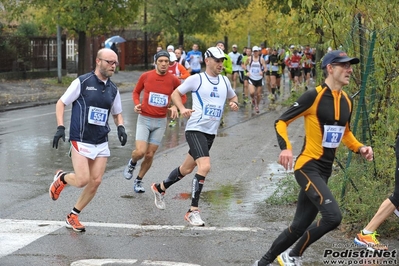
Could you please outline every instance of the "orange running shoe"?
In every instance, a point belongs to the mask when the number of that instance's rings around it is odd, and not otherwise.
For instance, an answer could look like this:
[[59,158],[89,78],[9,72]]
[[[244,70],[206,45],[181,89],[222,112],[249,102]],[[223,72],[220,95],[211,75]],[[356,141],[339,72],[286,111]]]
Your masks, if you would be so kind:
[[373,251],[376,250],[388,250],[388,247],[385,245],[380,243],[376,238],[378,235],[376,231],[371,234],[363,234],[362,230],[355,238],[354,241],[354,243],[360,246],[365,247],[369,250]]
[[78,215],[71,213],[72,214],[68,214],[66,220],[66,227],[74,230],[75,231],[80,232],[84,232],[85,231],[85,227],[79,222]]
[[65,173],[61,170],[58,170],[55,175],[54,178],[54,180],[50,186],[49,191],[50,198],[55,201],[56,200],[58,199],[61,192],[64,189],[65,185],[60,179],[60,176]]

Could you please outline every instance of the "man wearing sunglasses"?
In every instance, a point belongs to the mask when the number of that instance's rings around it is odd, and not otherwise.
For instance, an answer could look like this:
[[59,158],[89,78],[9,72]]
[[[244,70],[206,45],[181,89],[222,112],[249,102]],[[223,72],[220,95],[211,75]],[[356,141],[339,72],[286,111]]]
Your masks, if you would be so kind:
[[[156,184],[154,183],[151,187],[155,197],[155,206],[160,209],[165,209],[164,195],[166,190],[175,183],[179,181],[185,176],[189,174],[197,167],[197,171],[192,182],[191,205],[184,218],[188,222],[194,226],[204,226],[204,222],[201,218],[199,212],[199,200],[205,179],[211,167],[210,156],[209,152],[211,148],[216,135],[223,112],[225,101],[228,99],[231,110],[237,111],[239,107],[237,102],[238,98],[231,86],[229,79],[221,74],[223,70],[223,63],[226,58],[223,50],[217,47],[210,47],[205,54],[205,61],[206,67],[205,72],[188,77],[172,94],[172,100],[183,116],[189,118],[186,125],[185,134],[189,149],[188,153],[183,163],[179,166],[171,171],[169,175],[163,182]],[[192,92],[192,108],[190,109],[185,107],[181,99],[184,94]]]
[[[342,88],[349,84],[353,70],[351,65],[359,63],[359,59],[348,57],[346,53],[336,49],[325,55],[321,65],[325,79],[324,83],[316,88],[304,92],[289,109],[276,120],[275,127],[278,143],[281,150],[278,161],[286,170],[291,170],[293,166],[293,157],[292,146],[288,138],[287,126],[300,117],[304,117],[305,134],[303,147],[294,165],[294,174],[297,182],[301,188],[298,196],[296,213],[290,226],[286,229],[276,238],[267,252],[259,261],[255,262],[254,266],[262,266],[271,265],[276,258],[281,265],[301,265],[301,258],[305,250],[324,235],[335,228],[341,223],[342,215],[338,204],[327,184],[332,172],[332,167],[336,150],[342,141],[352,151],[359,154],[369,161],[373,160],[373,149],[359,142],[352,133],[349,125],[353,107],[352,99]],[[322,216],[318,221],[314,220],[319,212]]]
[[71,120],[70,125],[70,136],[69,140],[71,144],[70,151],[74,172],[57,171],[54,180],[49,189],[50,199],[57,200],[61,192],[67,184],[83,189],[81,194],[71,212],[67,215],[66,222],[67,227],[79,232],[85,231],[85,227],[79,222],[78,215],[83,209],[94,197],[101,182],[106,167],[107,159],[110,155],[110,151],[108,145],[108,134],[110,131],[108,121],[111,114],[117,127],[118,137],[123,147],[126,143],[127,137],[123,123],[121,99],[117,86],[110,79],[118,65],[118,58],[115,52],[110,49],[106,48],[98,51],[96,61],[96,67],[94,71],[81,76],[74,80],[58,101],[56,105],[56,109],[57,131],[53,139],[53,148],[58,148],[58,143],[61,138],[65,141],[65,135],[64,116],[65,106],[72,104]]

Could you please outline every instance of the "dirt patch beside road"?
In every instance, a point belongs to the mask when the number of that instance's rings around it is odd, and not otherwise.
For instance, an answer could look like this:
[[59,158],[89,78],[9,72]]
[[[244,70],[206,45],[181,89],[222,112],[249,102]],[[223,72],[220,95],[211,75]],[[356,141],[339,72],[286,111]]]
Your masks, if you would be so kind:
[[0,85],[1,98],[0,99],[0,105],[3,107],[9,105],[31,102],[37,102],[45,100],[51,100],[59,98],[61,94],[65,91],[65,87],[61,86],[51,86],[48,84],[44,83],[44,79],[34,79],[36,80],[14,81],[2,81]]

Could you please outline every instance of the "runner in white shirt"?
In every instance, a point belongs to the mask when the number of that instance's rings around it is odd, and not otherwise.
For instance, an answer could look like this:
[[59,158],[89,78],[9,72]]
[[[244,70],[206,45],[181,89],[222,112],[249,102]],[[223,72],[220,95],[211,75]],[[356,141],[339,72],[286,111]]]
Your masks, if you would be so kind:
[[[186,127],[185,132],[186,139],[189,146],[189,151],[183,163],[179,167],[175,168],[163,182],[156,184],[154,183],[151,188],[155,196],[155,206],[160,209],[165,209],[164,196],[166,189],[194,170],[197,165],[197,171],[193,179],[192,188],[192,196],[191,205],[184,219],[194,226],[204,226],[204,221],[200,218],[198,204],[200,195],[206,176],[210,169],[210,157],[209,152],[215,138],[223,112],[225,102],[228,98],[231,110],[237,111],[239,107],[237,102],[238,98],[232,88],[228,78],[219,74],[223,71],[223,62],[225,59],[225,54],[220,48],[212,47],[205,52],[205,60],[206,68],[205,72],[191,76],[172,93],[172,101],[178,108],[184,117],[189,117]],[[192,109],[187,109],[183,104],[180,97],[190,92],[192,93]]]
[[233,44],[232,48],[232,52],[231,52],[228,54],[230,57],[232,61],[232,66],[233,70],[232,75],[233,89],[236,90],[237,83],[237,79],[240,74],[240,72],[243,72],[243,69],[241,65],[242,61],[243,55],[238,52],[237,48],[238,48],[236,44]]
[[245,63],[246,68],[247,72],[249,87],[248,85],[249,92],[252,98],[252,103],[255,108],[256,113],[259,113],[259,103],[261,99],[263,84],[263,71],[267,68],[264,60],[259,54],[259,47],[255,46],[252,48],[253,54],[249,57],[248,57]]

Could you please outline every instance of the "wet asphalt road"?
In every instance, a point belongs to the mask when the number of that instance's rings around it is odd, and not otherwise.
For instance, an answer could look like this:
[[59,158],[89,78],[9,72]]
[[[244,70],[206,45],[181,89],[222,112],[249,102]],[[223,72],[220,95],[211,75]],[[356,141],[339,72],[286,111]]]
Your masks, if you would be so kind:
[[[86,233],[76,233],[64,227],[64,218],[73,206],[81,190],[69,186],[63,191],[58,201],[54,202],[48,197],[48,188],[56,169],[73,170],[68,156],[68,142],[62,143],[57,151],[51,147],[52,139],[56,127],[54,105],[49,105],[0,113],[0,170],[0,265],[182,265],[187,266],[250,265],[264,254],[271,242],[289,223],[293,214],[293,208],[267,207],[263,202],[276,188],[278,180],[287,174],[275,162],[280,151],[276,144],[273,122],[282,110],[268,112],[266,105],[261,107],[261,114],[255,114],[250,106],[245,106],[238,112],[225,112],[225,127],[221,128],[211,151],[212,169],[206,180],[200,202],[201,216],[207,225],[202,228],[192,228],[182,219],[190,204],[190,198],[192,174],[170,188],[166,195],[166,211],[158,210],[154,205],[150,185],[166,178],[170,171],[181,163],[188,149],[184,139],[184,120],[177,126],[166,130],[164,142],[144,180],[147,193],[137,194],[132,191],[133,180],[126,181],[121,174],[133,148],[136,116],[133,112],[130,93],[122,93],[125,123],[129,139],[125,147],[120,147],[114,124],[110,136],[111,155],[104,178],[95,198],[81,213],[80,219],[87,229]],[[315,245],[309,248],[306,254],[305,265],[323,265],[323,253],[326,248],[341,251],[343,247],[351,247],[351,240],[338,238],[328,234]],[[290,137],[297,154],[302,143],[302,120],[290,126]],[[8,250],[8,243],[22,243],[13,250]],[[69,111],[65,116],[65,124],[69,123]],[[90,259],[99,261],[81,261]]]

